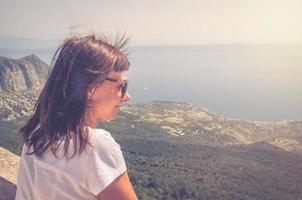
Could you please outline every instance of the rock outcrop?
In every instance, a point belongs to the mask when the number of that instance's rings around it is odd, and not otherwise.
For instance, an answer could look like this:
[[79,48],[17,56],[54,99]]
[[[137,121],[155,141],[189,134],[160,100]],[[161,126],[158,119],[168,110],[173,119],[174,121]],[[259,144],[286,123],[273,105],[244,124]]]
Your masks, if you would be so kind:
[[45,81],[47,75],[49,70],[49,66],[41,60],[41,59],[34,55],[30,55],[23,58],[17,59],[13,59],[5,57],[0,56],[0,91],[13,92],[28,90],[33,90],[41,88],[41,87]]
[[3,200],[13,200],[15,196],[16,191],[17,175],[19,167],[20,157],[10,152],[5,149],[0,147],[0,195],[0,199]]
[[46,64],[38,57],[34,55],[30,55],[23,58],[17,59],[13,59],[5,57],[0,56],[0,114],[1,120],[7,121],[29,116],[31,113],[35,102],[39,93],[43,86],[49,72],[50,67]]

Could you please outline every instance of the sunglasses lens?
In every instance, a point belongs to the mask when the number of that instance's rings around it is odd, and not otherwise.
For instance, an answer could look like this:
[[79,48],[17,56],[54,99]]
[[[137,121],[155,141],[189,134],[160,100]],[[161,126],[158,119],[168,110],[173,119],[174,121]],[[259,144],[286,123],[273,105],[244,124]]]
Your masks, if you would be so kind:
[[125,94],[127,90],[128,84],[128,82],[125,82],[121,90],[122,97],[124,97]]

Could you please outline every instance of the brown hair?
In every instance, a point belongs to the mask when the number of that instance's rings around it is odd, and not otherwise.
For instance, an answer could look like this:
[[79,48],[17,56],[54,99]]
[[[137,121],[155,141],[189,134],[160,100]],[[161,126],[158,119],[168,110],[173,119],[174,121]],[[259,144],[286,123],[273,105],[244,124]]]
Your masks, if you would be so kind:
[[[55,156],[60,145],[64,140],[64,156],[69,159],[73,157],[76,153],[81,153],[89,143],[87,129],[85,125],[86,117],[86,110],[88,102],[87,96],[89,90],[97,84],[102,83],[112,69],[117,72],[127,71],[130,65],[126,55],[126,51],[121,50],[129,40],[123,36],[118,38],[112,45],[106,37],[98,38],[94,35],[90,35],[83,37],[72,37],[64,41],[62,45],[57,49],[52,62],[52,70],[38,99],[35,106],[34,113],[25,125],[19,130],[28,149],[27,154],[34,154],[40,156],[49,148]],[[73,152],[69,157],[68,149],[70,138],[73,138],[74,145]]]

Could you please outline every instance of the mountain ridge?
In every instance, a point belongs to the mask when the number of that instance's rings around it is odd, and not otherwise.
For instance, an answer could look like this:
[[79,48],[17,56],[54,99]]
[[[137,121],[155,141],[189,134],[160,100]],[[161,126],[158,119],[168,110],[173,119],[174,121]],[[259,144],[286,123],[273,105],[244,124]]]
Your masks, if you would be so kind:
[[49,66],[41,60],[38,56],[34,55],[30,55],[19,59],[12,59],[4,56],[0,56],[0,91],[9,92],[14,92],[28,90],[36,90],[40,89],[44,82],[48,74]]

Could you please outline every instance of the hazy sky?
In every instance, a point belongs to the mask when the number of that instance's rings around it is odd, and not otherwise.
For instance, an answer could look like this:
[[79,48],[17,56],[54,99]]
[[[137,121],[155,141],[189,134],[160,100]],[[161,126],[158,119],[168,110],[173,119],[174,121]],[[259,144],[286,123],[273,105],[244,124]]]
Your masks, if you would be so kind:
[[92,31],[115,32],[124,32],[132,37],[132,44],[194,44],[219,43],[302,43],[302,0],[110,0],[106,1],[102,0],[53,0],[49,1],[43,0],[0,0],[0,35],[10,35],[34,38],[45,38],[49,39],[66,37],[70,31],[70,27],[76,26],[73,32],[88,33]]

